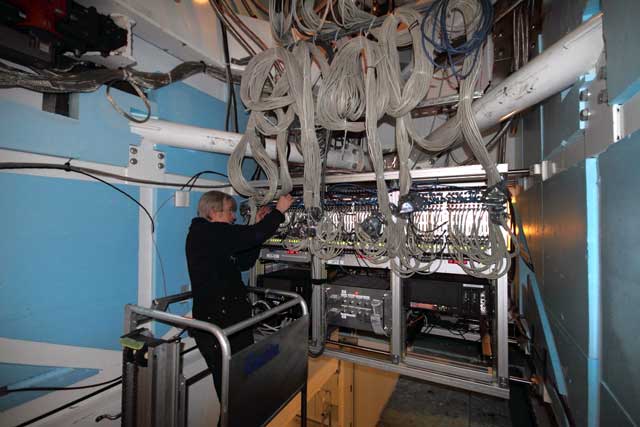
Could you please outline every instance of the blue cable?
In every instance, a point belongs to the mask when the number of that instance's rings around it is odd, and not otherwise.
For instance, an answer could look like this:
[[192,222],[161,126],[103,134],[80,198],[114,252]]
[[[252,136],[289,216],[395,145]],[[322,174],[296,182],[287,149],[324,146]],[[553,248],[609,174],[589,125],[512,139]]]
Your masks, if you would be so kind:
[[[483,44],[490,33],[493,22],[493,9],[490,0],[480,0],[482,19],[479,27],[471,36],[467,35],[467,40],[458,47],[454,47],[450,39],[447,29],[446,23],[449,0],[438,0],[430,5],[425,12],[421,23],[422,43],[423,50],[428,60],[433,64],[436,69],[450,68],[452,73],[457,79],[462,80],[468,77],[476,64]],[[433,46],[436,53],[446,53],[447,57],[447,64],[443,66],[436,63],[435,59],[429,54],[427,47],[427,42]],[[469,70],[465,73],[460,73],[457,68],[469,55],[473,55],[473,63]],[[426,24],[430,17],[433,21],[433,25],[431,31],[430,38],[427,33],[426,28]],[[461,60],[455,61],[453,57],[457,55],[464,55]],[[439,38],[436,34],[439,29]]]

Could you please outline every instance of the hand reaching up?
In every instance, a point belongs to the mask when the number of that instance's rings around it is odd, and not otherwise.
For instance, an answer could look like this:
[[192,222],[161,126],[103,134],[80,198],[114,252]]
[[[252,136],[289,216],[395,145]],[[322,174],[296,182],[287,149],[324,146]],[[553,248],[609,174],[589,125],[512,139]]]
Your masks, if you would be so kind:
[[294,200],[290,194],[286,194],[288,195],[281,196],[278,200],[276,207],[277,210],[284,214],[289,208]]
[[263,206],[261,207],[260,207],[256,215],[256,223],[260,222],[270,211],[271,213],[271,208],[268,206]]

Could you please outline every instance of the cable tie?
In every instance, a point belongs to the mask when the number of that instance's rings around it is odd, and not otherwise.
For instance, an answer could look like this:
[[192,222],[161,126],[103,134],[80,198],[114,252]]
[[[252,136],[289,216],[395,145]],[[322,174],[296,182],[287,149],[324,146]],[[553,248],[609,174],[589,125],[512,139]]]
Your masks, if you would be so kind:
[[[202,65],[203,66],[202,73],[206,74],[207,72],[208,66],[204,61],[200,61],[200,62]],[[225,64],[228,65],[230,64]]]
[[72,158],[69,158],[65,164],[64,162],[65,169],[63,169],[67,172],[71,172],[72,171],[70,161],[71,163]]

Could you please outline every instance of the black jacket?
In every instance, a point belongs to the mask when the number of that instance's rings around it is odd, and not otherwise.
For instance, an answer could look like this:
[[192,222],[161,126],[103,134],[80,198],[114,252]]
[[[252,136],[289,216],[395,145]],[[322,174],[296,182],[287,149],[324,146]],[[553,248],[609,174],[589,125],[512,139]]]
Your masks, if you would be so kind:
[[259,254],[260,245],[273,235],[284,218],[283,214],[274,209],[255,225],[235,225],[219,222],[210,222],[203,218],[193,218],[186,241],[186,254],[193,296],[193,313],[195,318],[215,323],[219,326],[226,327],[250,316],[250,309],[246,303],[247,292],[241,278],[241,271],[249,269],[255,262]]

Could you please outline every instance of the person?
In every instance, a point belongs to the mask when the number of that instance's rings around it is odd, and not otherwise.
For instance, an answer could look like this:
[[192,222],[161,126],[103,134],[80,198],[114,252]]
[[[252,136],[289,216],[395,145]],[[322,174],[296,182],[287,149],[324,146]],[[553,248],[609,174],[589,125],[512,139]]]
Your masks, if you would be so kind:
[[[222,328],[227,327],[251,317],[251,305],[248,299],[248,293],[241,279],[241,271],[248,270],[255,262],[259,254],[260,245],[273,235],[285,218],[284,214],[292,204],[292,197],[288,195],[279,198],[274,210],[264,206],[257,212],[255,225],[234,225],[236,217],[236,202],[230,195],[217,191],[210,191],[203,194],[198,205],[198,217],[193,219],[186,240],[186,254],[193,298],[193,315],[196,319],[212,323]],[[219,398],[221,387],[221,353],[217,339],[211,334],[198,331],[191,331],[200,351],[213,375],[214,384]],[[254,343],[252,328],[247,328],[229,337],[232,354]]]

